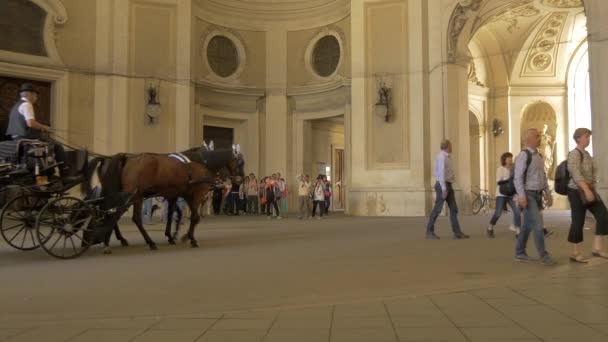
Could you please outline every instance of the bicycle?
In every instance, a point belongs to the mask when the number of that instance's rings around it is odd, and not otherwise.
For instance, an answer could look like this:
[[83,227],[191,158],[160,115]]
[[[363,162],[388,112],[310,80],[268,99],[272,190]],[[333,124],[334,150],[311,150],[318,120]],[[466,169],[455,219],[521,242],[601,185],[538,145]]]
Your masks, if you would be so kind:
[[485,215],[490,209],[491,201],[495,200],[495,198],[490,197],[488,190],[480,190],[479,193],[473,192],[472,210],[473,214],[477,215],[481,210]]

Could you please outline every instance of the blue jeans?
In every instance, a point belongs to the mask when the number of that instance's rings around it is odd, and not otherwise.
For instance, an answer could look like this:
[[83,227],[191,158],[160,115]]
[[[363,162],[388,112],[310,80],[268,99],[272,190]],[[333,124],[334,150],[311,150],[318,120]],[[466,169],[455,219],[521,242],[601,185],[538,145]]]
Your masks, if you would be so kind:
[[447,188],[448,194],[445,200],[443,197],[442,190],[440,183],[436,181],[435,188],[436,196],[435,205],[431,213],[427,227],[427,233],[434,233],[434,225],[437,218],[441,212],[443,208],[444,203],[447,202],[450,212],[450,220],[452,228],[454,234],[458,234],[462,233],[458,220],[457,216],[458,212],[458,208],[456,202],[455,195],[451,183],[447,183]]
[[523,209],[524,219],[523,225],[517,240],[516,249],[516,255],[526,255],[526,245],[530,234],[533,230],[534,236],[534,240],[539,257],[543,257],[546,253],[544,240],[544,236],[541,212],[543,196],[541,192],[531,191],[526,191],[526,195],[528,203],[527,208]]
[[146,224],[150,224],[152,220],[152,212],[153,200],[152,198],[148,198],[143,201],[143,210],[142,215],[143,223]]
[[513,225],[518,228],[522,227],[521,226],[521,214],[519,206],[515,204],[515,203],[512,197],[502,196],[498,196],[496,199],[496,208],[494,213],[490,221],[490,223],[492,226],[496,224],[503,212],[506,203],[511,207],[513,215]]

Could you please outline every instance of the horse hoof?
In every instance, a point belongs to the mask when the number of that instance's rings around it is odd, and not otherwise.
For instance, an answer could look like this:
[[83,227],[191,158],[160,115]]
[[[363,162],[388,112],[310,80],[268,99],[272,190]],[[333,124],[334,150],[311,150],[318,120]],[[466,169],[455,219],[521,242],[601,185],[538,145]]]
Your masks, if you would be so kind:
[[168,243],[171,245],[176,245],[176,243],[174,239],[170,239],[169,241],[168,239]]
[[129,246],[129,244],[127,240],[121,240],[121,244],[124,248],[125,247]]
[[197,242],[198,241],[193,241],[195,240],[191,241],[191,247],[194,248],[198,248],[199,246]]
[[151,250],[158,250],[158,249],[157,245],[153,244],[155,245],[151,245],[149,246]]
[[104,254],[108,255],[111,254],[112,254],[112,252],[111,248],[107,247],[109,248],[104,248],[103,253]]

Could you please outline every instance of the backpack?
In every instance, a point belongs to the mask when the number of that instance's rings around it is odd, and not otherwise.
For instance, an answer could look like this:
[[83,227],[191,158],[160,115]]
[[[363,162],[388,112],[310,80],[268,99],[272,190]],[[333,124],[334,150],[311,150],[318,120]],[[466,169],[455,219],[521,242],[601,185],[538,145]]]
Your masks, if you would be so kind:
[[274,197],[277,198],[277,199],[282,197],[282,192],[279,186],[277,185],[273,185]]
[[[500,193],[506,196],[512,196],[516,194],[516,190],[514,182],[514,171],[508,180],[498,182],[499,188]],[[524,185],[526,182],[527,172],[532,160],[532,154],[528,149],[523,150],[526,154],[527,158],[526,165],[524,172]]]
[[[571,176],[567,166],[567,160],[563,160],[559,165],[556,170],[554,180],[555,178],[555,192],[561,195],[568,195],[568,186]],[[579,153],[581,157],[581,162],[583,161],[584,155],[582,151],[576,149]]]

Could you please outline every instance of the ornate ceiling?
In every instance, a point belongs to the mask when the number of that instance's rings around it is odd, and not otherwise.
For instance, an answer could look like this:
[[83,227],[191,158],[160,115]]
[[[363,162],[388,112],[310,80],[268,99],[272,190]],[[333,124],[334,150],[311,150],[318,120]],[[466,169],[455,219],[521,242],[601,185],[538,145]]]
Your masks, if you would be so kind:
[[568,18],[572,18],[583,11],[581,0],[481,0],[477,15],[471,18],[472,23],[471,28],[473,39],[477,45],[484,47],[484,56],[472,56],[478,58],[491,59],[500,55],[508,75],[512,74],[514,66],[519,64],[517,73],[519,77],[537,76],[556,77],[557,73],[556,67],[559,56],[560,46],[569,42]]
[[194,0],[199,10],[199,16],[206,20],[216,24],[234,28],[258,30],[267,29],[275,25],[280,25],[289,30],[314,28],[337,22],[347,16],[350,12],[351,0]]

